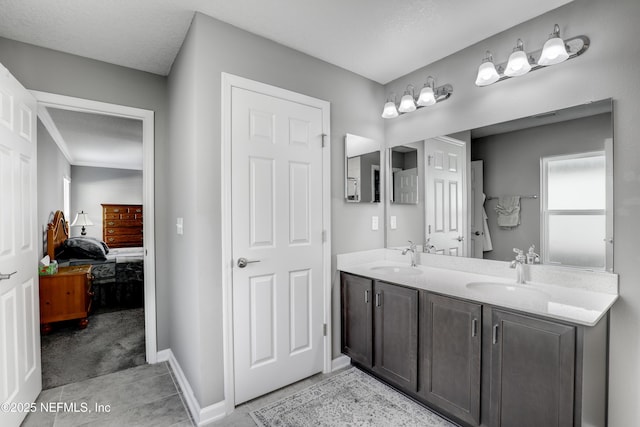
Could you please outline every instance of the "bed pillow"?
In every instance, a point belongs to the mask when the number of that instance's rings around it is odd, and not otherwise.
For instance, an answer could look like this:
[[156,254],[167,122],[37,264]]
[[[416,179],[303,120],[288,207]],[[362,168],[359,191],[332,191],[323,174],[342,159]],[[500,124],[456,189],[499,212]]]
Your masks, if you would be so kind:
[[108,246],[103,242],[94,238],[80,237],[70,237],[56,250],[56,259],[62,259],[66,260],[73,259],[83,259],[106,260],[106,255],[109,250]]

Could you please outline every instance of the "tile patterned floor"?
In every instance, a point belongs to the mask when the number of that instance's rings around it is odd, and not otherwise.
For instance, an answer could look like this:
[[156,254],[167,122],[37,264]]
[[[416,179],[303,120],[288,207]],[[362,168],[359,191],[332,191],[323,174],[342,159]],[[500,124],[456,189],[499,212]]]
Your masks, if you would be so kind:
[[[30,414],[23,423],[21,427],[124,426],[185,427],[194,425],[182,397],[182,393],[168,364],[164,362],[153,365],[144,365],[107,375],[43,391],[36,402],[39,408],[41,403],[49,404],[64,403],[69,405],[75,403],[79,411],[83,402],[93,412],[44,412],[40,411]],[[334,375],[342,370],[326,374],[318,374],[238,406],[232,414],[212,425],[214,426],[243,427],[255,427],[255,423],[249,413]],[[95,405],[110,405],[109,412],[99,412],[94,410]]]
[[306,388],[314,384],[341,372],[345,369],[351,368],[349,367],[326,374],[318,374],[278,390],[245,403],[236,407],[234,412],[225,418],[217,422],[212,424],[212,426],[238,427],[257,427],[249,413]]
[[[30,414],[23,423],[23,427],[39,426],[54,427],[91,426],[160,426],[174,427],[193,426],[190,416],[183,400],[181,391],[167,363],[163,362],[153,365],[145,365],[43,391],[36,402],[39,409],[41,402],[55,407],[58,402],[70,405],[75,404],[76,412],[72,411],[48,412],[40,411]],[[103,412],[95,411],[96,405],[102,405]],[[81,412],[84,404],[91,411]],[[110,411],[106,412],[107,404]]]

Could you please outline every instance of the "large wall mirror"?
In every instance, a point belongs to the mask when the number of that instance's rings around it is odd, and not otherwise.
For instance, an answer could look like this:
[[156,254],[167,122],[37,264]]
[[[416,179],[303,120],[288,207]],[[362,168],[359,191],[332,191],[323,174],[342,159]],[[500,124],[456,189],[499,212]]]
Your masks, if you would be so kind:
[[407,240],[425,244],[426,250],[433,253],[506,261],[514,259],[513,249],[533,250],[532,262],[585,269],[613,271],[613,160],[612,99],[599,101],[471,130],[451,136],[419,141],[408,145],[418,149],[425,172],[420,178],[423,188],[419,221],[415,214],[396,209],[387,218],[387,248],[406,245]]
[[381,199],[381,147],[379,142],[368,138],[350,134],[346,134],[345,139],[345,201],[352,203],[379,203]]

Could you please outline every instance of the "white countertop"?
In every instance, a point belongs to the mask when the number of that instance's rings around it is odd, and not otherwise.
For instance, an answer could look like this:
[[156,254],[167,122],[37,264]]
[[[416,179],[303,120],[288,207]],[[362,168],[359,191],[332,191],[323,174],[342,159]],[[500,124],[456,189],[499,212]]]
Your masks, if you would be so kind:
[[[420,265],[413,270],[408,269],[409,263],[386,259],[371,260],[377,257],[357,257],[350,256],[348,262],[338,262],[338,269],[345,272],[451,296],[521,311],[586,326],[595,326],[607,312],[618,298],[617,293],[610,293],[575,287],[532,282],[520,285],[510,278],[430,266]],[[379,267],[392,267],[387,270],[380,270]],[[393,267],[397,267],[398,272],[392,272]],[[471,283],[476,285],[466,286]]]

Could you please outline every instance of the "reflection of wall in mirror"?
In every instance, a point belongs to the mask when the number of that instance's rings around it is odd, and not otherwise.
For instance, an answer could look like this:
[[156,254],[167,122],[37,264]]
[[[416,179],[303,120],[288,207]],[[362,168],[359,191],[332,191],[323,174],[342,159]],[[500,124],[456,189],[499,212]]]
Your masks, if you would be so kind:
[[[496,197],[512,195],[540,195],[540,161],[541,157],[590,151],[603,150],[605,138],[611,138],[611,112],[584,118],[474,139],[472,140],[471,155],[473,160],[484,160],[484,194]],[[513,259],[513,248],[527,249],[532,243],[540,249],[540,199],[521,199],[521,225],[512,229],[502,229],[497,226],[495,207],[497,200],[488,200],[485,204],[493,246],[493,251],[484,252],[484,259],[505,260]]]
[[[391,203],[388,205],[387,220],[393,215],[396,217],[396,229],[391,229],[387,221],[387,233],[386,242],[387,247],[406,247],[408,239],[420,245],[424,242],[425,237],[423,184],[419,182],[418,187],[419,195],[417,204],[411,204]],[[419,141],[413,143],[407,144],[401,149],[412,148],[415,155],[409,155],[406,161],[403,157],[400,161],[396,155],[396,163],[393,162],[395,146],[389,152],[389,158],[393,168],[398,169],[405,167],[417,168],[417,173],[419,177],[424,177],[424,141]],[[393,173],[388,173],[390,191],[393,192]]]
[[372,169],[376,170],[375,166],[377,166],[378,174],[378,183],[379,181],[380,152],[372,152],[360,156],[360,180],[362,189],[360,194],[362,202],[379,202],[379,186],[376,190],[374,179],[375,181],[375,174],[372,174]]
[[360,201],[360,190],[361,160],[360,156],[356,156],[348,159],[347,162],[347,184],[346,188],[347,196],[347,200],[352,201]]

